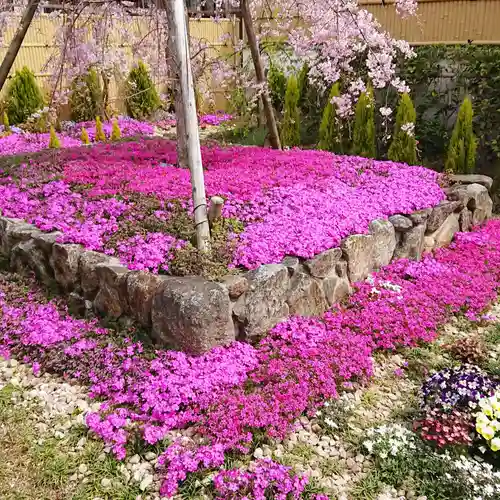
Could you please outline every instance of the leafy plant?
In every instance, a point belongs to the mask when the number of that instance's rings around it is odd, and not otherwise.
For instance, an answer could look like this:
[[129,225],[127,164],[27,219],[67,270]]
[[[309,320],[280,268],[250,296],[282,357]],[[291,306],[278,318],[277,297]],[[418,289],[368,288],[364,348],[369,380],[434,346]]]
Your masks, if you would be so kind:
[[104,132],[102,123],[101,119],[98,115],[95,120],[96,131],[95,136],[95,142],[97,142],[106,141],[106,137]]
[[464,363],[479,364],[484,360],[485,354],[484,344],[476,337],[468,337],[463,339],[459,339],[450,345],[442,346],[447,350],[456,358]]
[[271,60],[267,77],[271,100],[274,108],[276,111],[280,112],[283,110],[285,101],[285,96],[287,88],[287,80],[283,70],[278,68]]
[[353,138],[353,154],[359,156],[370,158],[376,158],[375,127],[373,90],[370,87],[366,91],[361,94],[356,105]]
[[103,96],[99,76],[95,69],[91,68],[86,75],[78,77],[73,81],[72,90],[69,101],[71,112],[71,118],[74,122],[91,121],[94,117],[103,114]]
[[324,109],[321,123],[319,131],[319,138],[318,149],[326,150],[338,153],[342,153],[342,146],[341,131],[338,119],[336,115],[336,104],[332,100],[340,95],[339,83],[335,83],[331,88],[328,101]]
[[44,107],[44,101],[42,93],[37,83],[33,72],[26,67],[16,72],[9,86],[7,94],[7,113],[10,124],[19,124],[25,122],[28,117]]
[[393,161],[406,163],[410,165],[416,165],[417,159],[415,131],[416,113],[413,103],[409,95],[405,92],[401,98],[398,108],[394,133],[392,143],[388,152],[388,158]]
[[448,155],[445,167],[448,172],[459,173],[465,174],[474,172],[475,168],[477,141],[473,131],[473,112],[471,100],[466,96],[459,110],[457,120],[452,135],[448,151]]
[[136,119],[145,119],[149,117],[160,107],[161,103],[160,99],[154,84],[144,63],[141,60],[137,65],[133,67],[127,80],[126,99],[127,112],[132,117]]
[[115,119],[114,118],[112,125],[111,140],[113,141],[117,141],[121,139],[121,131],[119,127],[118,121]]
[[50,139],[48,147],[51,149],[59,149],[61,145],[60,146],[60,141],[56,134],[55,130],[53,126],[51,126],[50,131]]
[[300,116],[298,104],[300,96],[296,77],[292,75],[288,80],[285,98],[284,116],[281,131],[281,141],[283,146],[293,147],[300,145]]

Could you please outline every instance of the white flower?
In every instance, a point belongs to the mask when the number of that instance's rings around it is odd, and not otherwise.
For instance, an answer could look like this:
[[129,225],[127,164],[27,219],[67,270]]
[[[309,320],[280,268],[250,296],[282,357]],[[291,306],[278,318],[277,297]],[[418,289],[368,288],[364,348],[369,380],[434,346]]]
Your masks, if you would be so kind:
[[387,117],[391,115],[392,113],[392,109],[388,107],[381,107],[379,110],[380,114],[384,117]]
[[401,126],[401,130],[406,133],[410,136],[414,136],[415,123],[409,122],[407,123],[406,123]]
[[373,448],[374,444],[372,441],[366,441],[362,444],[364,444],[364,446],[370,454],[373,452]]

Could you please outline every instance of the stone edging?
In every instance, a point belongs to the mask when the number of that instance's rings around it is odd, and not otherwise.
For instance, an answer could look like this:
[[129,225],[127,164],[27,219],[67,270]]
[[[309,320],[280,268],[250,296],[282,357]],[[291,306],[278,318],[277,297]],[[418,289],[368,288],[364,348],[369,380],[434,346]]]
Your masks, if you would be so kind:
[[[236,339],[250,341],[264,334],[278,322],[290,315],[319,315],[351,292],[352,283],[365,279],[372,271],[401,258],[420,259],[424,252],[449,244],[457,231],[467,231],[491,217],[492,203],[487,188],[480,184],[456,185],[446,190],[448,199],[431,209],[422,210],[409,215],[395,215],[386,220],[375,220],[370,224],[369,234],[349,236],[343,240],[339,248],[332,248],[308,260],[288,256],[279,264],[262,265],[258,269],[238,275],[228,275],[220,283],[208,281],[200,277],[179,277],[161,276],[142,271],[131,271],[116,258],[84,249],[81,245],[56,243],[60,232],[44,233],[23,220],[0,217],[0,253],[9,260],[11,269],[19,272],[34,271],[39,281],[48,286],[58,285],[69,298],[70,303],[82,312],[92,308],[98,313],[112,318],[131,317],[150,330],[153,339],[161,344],[191,353],[201,353],[216,345],[226,344]],[[468,178],[461,177],[460,182],[467,183]]]

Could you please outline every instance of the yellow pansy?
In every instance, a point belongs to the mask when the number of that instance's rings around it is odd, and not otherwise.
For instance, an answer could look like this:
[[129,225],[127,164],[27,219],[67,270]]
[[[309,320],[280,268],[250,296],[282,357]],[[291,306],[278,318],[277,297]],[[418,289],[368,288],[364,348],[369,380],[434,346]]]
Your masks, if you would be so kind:
[[495,431],[492,427],[488,425],[483,425],[480,430],[476,428],[476,429],[480,435],[481,434],[485,439],[490,440],[495,436]]
[[496,439],[492,439],[490,443],[490,448],[491,446],[492,451],[496,451],[500,450],[500,438],[494,438]]

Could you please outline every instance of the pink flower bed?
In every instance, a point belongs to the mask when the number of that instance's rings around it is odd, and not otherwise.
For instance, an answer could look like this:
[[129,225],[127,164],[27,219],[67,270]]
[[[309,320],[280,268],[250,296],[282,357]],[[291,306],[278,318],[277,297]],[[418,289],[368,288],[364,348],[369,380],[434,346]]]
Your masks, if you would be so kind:
[[[8,156],[38,152],[47,149],[50,141],[50,134],[46,133],[26,133],[15,127],[16,132],[4,137],[0,137],[0,156]],[[57,134],[61,144],[61,148],[73,148],[81,146],[80,134],[83,127],[87,129],[91,141],[95,140],[95,122],[84,122],[80,123],[66,122],[64,132]],[[120,117],[118,121],[122,137],[149,136],[154,135],[154,126],[147,122],[143,122],[126,117]],[[111,136],[112,122],[106,121],[103,124],[103,129],[108,140]]]
[[[239,219],[244,225],[233,259],[233,265],[254,268],[263,263],[278,263],[287,255],[309,258],[325,250],[339,245],[341,239],[351,234],[367,232],[370,221],[435,205],[445,198],[438,184],[439,174],[424,168],[315,151],[277,151],[261,148],[231,147],[203,147],[206,188],[209,196],[220,195],[226,199],[223,216]],[[150,244],[145,237],[108,246],[109,238],[132,220],[138,227],[144,215],[131,197],[141,195],[159,200],[160,208],[154,215],[159,221],[171,217],[170,201],[176,199],[189,207],[191,191],[189,171],[175,167],[176,155],[174,143],[162,140],[147,140],[116,145],[108,144],[72,151],[65,155],[60,167],[33,165],[15,172],[21,181],[5,177],[0,186],[0,207],[5,215],[22,218],[45,230],[58,229],[65,233],[65,241],[85,244],[88,248],[118,255],[125,264],[137,269],[166,270],[174,248],[184,244],[174,236],[158,233]],[[149,259],[141,257],[152,252],[153,247],[162,249]],[[75,194],[75,186],[86,186]]]
[[[125,457],[128,443],[134,441],[137,432],[146,443],[160,443],[170,430],[192,426],[202,441],[178,440],[167,446],[158,461],[166,473],[161,493],[171,497],[188,474],[199,470],[222,467],[227,452],[248,453],[255,435],[280,439],[293,429],[295,420],[302,414],[314,414],[327,399],[336,398],[343,384],[372,375],[372,357],[374,350],[433,341],[439,327],[455,313],[465,312],[470,316],[479,315],[495,298],[500,282],[500,221],[494,220],[475,233],[459,234],[455,243],[420,262],[400,261],[387,267],[362,283],[344,305],[337,306],[321,318],[292,318],[278,325],[256,347],[236,342],[227,348],[217,348],[200,357],[190,357],[178,352],[157,352],[154,359],[143,355],[142,345],[128,340],[118,341],[94,324],[70,318],[53,303],[40,305],[30,296],[10,299],[4,285],[0,296],[0,341],[5,355],[12,355],[33,364],[36,370],[53,370],[90,385],[90,395],[103,401],[99,412],[87,415],[87,425],[105,440],[120,459]],[[299,498],[306,482],[278,464],[259,462],[254,472],[222,471],[213,480],[220,499],[244,499],[249,491],[257,496],[264,484],[271,485],[275,493]]]

